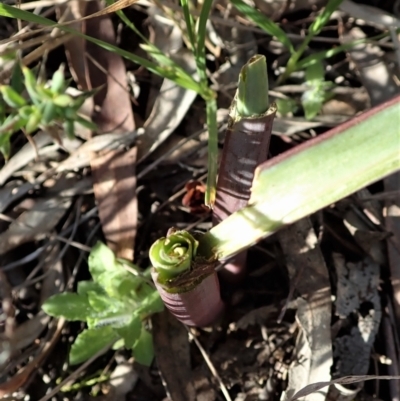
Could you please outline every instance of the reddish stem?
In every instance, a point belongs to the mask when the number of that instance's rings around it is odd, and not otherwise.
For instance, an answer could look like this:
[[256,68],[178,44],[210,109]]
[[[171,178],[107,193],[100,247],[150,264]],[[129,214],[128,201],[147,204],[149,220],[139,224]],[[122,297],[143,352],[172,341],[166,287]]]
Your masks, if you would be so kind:
[[152,277],[158,291],[164,303],[169,310],[178,320],[187,325],[202,327],[211,325],[221,316],[224,309],[224,305],[221,299],[218,277],[214,269],[215,269],[216,262],[211,263],[199,264],[194,263],[194,267],[190,271],[179,276],[168,284],[168,288],[158,282],[158,274],[154,268],[152,271]]
[[[213,226],[226,219],[230,215],[246,206],[250,197],[251,187],[255,169],[258,165],[267,160],[270,140],[276,109],[274,104],[263,116],[253,117],[242,117],[229,126],[226,133],[222,157],[218,177],[216,202],[213,212]],[[221,272],[222,277],[231,282],[239,282],[245,274],[246,268],[247,250],[228,260]]]

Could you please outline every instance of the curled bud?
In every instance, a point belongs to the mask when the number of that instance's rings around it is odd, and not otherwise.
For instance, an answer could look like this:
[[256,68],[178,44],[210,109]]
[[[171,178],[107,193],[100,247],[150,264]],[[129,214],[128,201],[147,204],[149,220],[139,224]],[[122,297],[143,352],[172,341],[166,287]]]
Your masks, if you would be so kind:
[[190,270],[192,262],[197,254],[198,242],[191,234],[184,230],[178,231],[173,229],[168,232],[167,237],[163,237],[154,242],[150,249],[149,255],[152,265],[158,273],[158,279],[161,284],[176,277],[180,274],[188,270]]

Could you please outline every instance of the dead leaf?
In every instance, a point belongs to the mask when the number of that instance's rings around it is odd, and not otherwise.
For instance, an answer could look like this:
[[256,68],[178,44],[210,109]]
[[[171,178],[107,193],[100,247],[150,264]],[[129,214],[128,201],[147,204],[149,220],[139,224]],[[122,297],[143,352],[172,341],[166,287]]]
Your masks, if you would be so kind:
[[[117,256],[133,260],[134,241],[136,234],[137,212],[135,163],[136,165],[136,148],[126,151],[105,149],[108,153],[97,154],[92,152],[80,154],[90,160],[93,172],[95,197],[98,203],[99,213],[103,231],[109,246],[116,252]],[[110,136],[124,134],[133,138],[135,127],[130,97],[127,86],[126,72],[123,60],[116,54],[99,47],[91,43],[79,41],[77,49],[69,47],[71,69],[75,70],[78,83],[82,88],[101,88],[94,97],[94,111],[92,118],[102,133],[111,132]],[[103,17],[92,19],[85,21],[86,34],[109,43],[115,44],[115,34],[111,20],[104,11],[109,12],[134,3],[136,1],[124,0],[102,10],[99,0],[87,4],[86,10],[78,11]],[[82,57],[86,60],[85,53],[89,59],[87,63],[82,61]]]
[[[330,370],[333,363],[330,327],[331,321],[331,298],[329,274],[313,228],[309,218],[305,218],[283,230],[278,234],[283,251],[286,256],[291,283],[299,294],[297,301],[298,307],[296,318],[300,328],[295,351],[296,359],[289,371],[289,383],[282,399],[287,400],[297,391],[306,385],[324,377],[330,379]],[[306,397],[306,401],[325,401],[328,389]]]
[[348,327],[349,333],[336,338],[334,342],[334,355],[337,359],[336,367],[338,376],[352,374],[364,374],[368,372],[370,355],[372,347],[379,329],[382,314],[381,307],[381,302],[378,291],[380,276],[380,269],[378,264],[367,258],[363,261],[356,263],[345,263],[344,257],[338,254],[333,254],[333,259],[338,279],[337,288],[337,298],[335,303],[336,313],[342,320],[351,315],[355,316],[350,322],[356,321],[358,323]]
[[[385,202],[385,223],[386,229],[394,235],[387,240],[389,265],[390,269],[390,279],[393,291],[393,296],[394,312],[396,319],[397,327],[400,327],[400,202],[399,195],[393,199]],[[384,179],[385,190],[388,191],[398,190],[400,187],[400,173],[396,173]]]
[[[86,48],[86,40],[76,35],[74,35],[69,41],[64,44],[70,72],[74,79],[82,90],[87,90],[91,89],[90,80],[88,74],[88,69],[87,60],[84,56]],[[81,32],[85,33],[85,23],[82,19],[85,15],[87,2],[78,0],[72,0],[70,2],[56,6],[57,16],[58,21],[62,17],[63,21],[72,21],[71,27]]]
[[45,342],[41,347],[41,350],[31,361],[9,380],[5,382],[0,384],[0,397],[6,396],[15,392],[27,383],[32,376],[39,371],[39,367],[45,360],[49,355],[54,346],[57,342],[65,323],[65,319],[58,319],[56,329],[53,334],[49,341]]
[[318,391],[325,387],[329,386],[333,384],[343,384],[347,385],[366,381],[371,380],[400,380],[400,376],[388,376],[366,375],[361,376],[348,376],[326,382],[317,382],[309,385],[305,387],[292,396],[288,401],[295,401],[301,398]]
[[8,229],[4,232],[0,234],[0,254],[3,254],[20,245],[32,241],[42,239],[51,232],[70,206],[72,202],[71,198],[60,199],[56,198],[45,198],[37,201],[31,209],[22,213],[15,221],[11,223]]
[[[170,80],[164,79],[164,80],[151,113],[144,125],[145,130],[145,134],[141,136],[138,145],[138,157],[140,162],[152,152],[172,134],[185,116],[192,103],[197,96],[196,92],[182,88]],[[182,50],[170,56],[174,61],[181,65],[182,68],[192,76],[196,76],[196,67],[192,52]]]
[[119,257],[132,261],[133,257],[134,241],[136,236],[137,222],[137,200],[135,191],[136,189],[136,175],[131,173],[136,160],[136,147],[126,151],[124,150],[109,152],[104,155],[93,156],[91,161],[92,173],[94,179],[93,186],[95,196],[97,201],[99,216],[102,223],[102,229],[106,236],[108,245],[115,253]]

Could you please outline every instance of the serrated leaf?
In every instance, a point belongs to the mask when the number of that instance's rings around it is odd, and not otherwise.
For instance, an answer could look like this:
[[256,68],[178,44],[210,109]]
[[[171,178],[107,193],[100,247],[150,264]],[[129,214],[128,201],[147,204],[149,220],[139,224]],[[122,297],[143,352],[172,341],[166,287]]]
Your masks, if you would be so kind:
[[141,364],[146,366],[150,366],[152,362],[154,357],[154,353],[153,340],[151,333],[149,332],[142,326],[141,334],[138,340],[134,345],[132,349],[135,361]]
[[56,317],[63,317],[67,320],[74,321],[85,321],[93,312],[88,301],[87,297],[78,294],[70,293],[63,293],[54,295],[46,300],[42,307],[45,313],[51,316]]
[[78,364],[84,362],[93,356],[104,348],[109,345],[113,342],[117,340],[118,336],[110,326],[104,326],[106,327],[87,329],[85,330],[78,335],[74,343],[71,348],[69,356],[69,361],[71,365]]
[[115,268],[116,263],[116,259],[114,253],[106,245],[101,242],[97,242],[95,246],[92,249],[88,258],[89,270],[91,274],[94,281],[98,283],[98,277],[105,272],[112,272]]
[[98,284],[102,286],[109,296],[121,300],[133,303],[137,298],[136,290],[141,286],[144,281],[139,277],[137,277],[126,271],[121,263],[116,259],[114,254],[107,246],[100,242],[95,245],[89,256],[89,269],[93,278]]
[[122,327],[114,329],[124,340],[124,344],[126,348],[130,349],[140,337],[142,328],[142,322],[140,316],[136,314],[134,314],[131,319],[129,323]]

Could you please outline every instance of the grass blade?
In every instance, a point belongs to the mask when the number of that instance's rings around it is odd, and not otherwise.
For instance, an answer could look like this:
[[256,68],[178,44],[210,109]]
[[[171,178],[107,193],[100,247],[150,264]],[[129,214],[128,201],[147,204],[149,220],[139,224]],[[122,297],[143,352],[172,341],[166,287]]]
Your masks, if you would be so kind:
[[309,29],[309,35],[312,37],[317,35],[321,32],[322,28],[326,25],[330,18],[333,12],[337,10],[340,5],[343,1],[344,0],[329,0],[328,3],[321,13],[317,16],[311,25]]
[[212,99],[206,101],[206,105],[207,123],[209,136],[208,141],[208,173],[206,185],[205,201],[205,205],[212,209],[215,202],[216,194],[216,186],[218,166],[218,132],[216,115],[217,111],[217,106],[216,99],[212,98]]
[[198,67],[198,71],[200,78],[206,86],[207,82],[206,68],[205,47],[206,25],[210,12],[213,0],[205,0],[202,8],[198,22],[197,31],[196,57],[196,62]]
[[114,52],[122,57],[140,65],[146,68],[150,71],[165,78],[167,78],[181,86],[187,89],[193,90],[200,94],[204,92],[196,81],[186,73],[184,75],[169,66],[160,66],[153,62],[133,54],[108,43],[84,34],[68,26],[62,24],[58,24],[51,20],[17,8],[4,4],[0,4],[0,15],[5,17],[16,18],[26,21],[50,27],[55,27],[83,38],[107,50]]
[[191,43],[193,53],[196,53],[196,44],[194,26],[194,22],[191,14],[190,13],[188,0],[181,0],[181,4],[185,20],[187,30],[190,43]]
[[283,30],[274,22],[270,19],[254,8],[245,3],[241,0],[231,0],[231,3],[242,13],[249,19],[256,23],[258,27],[262,29],[271,36],[275,36],[292,54],[295,51],[291,42],[289,38]]

